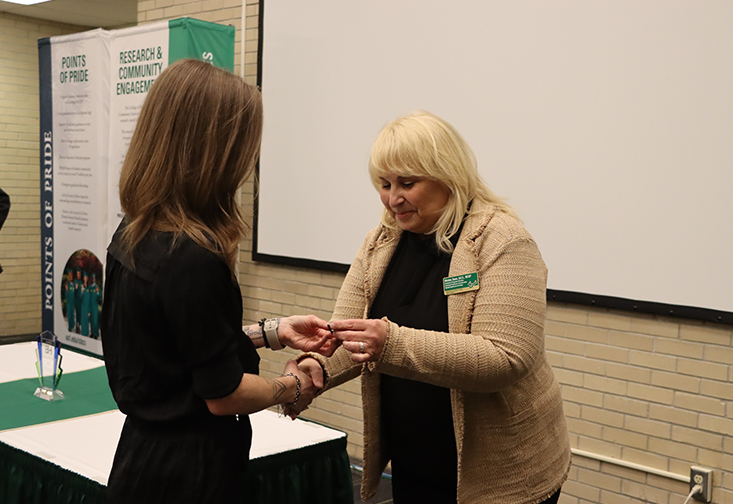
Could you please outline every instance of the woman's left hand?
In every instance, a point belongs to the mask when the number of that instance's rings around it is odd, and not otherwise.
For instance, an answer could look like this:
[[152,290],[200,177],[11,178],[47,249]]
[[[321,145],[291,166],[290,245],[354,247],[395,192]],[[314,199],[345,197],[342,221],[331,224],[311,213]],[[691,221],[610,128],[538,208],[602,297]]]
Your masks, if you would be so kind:
[[[309,377],[317,391],[311,395],[302,394],[297,403],[286,404],[282,406],[283,414],[294,420],[299,414],[308,409],[312,401],[318,394],[323,387],[324,381],[323,369],[320,363],[314,357],[306,357],[297,362],[297,368],[300,372]],[[288,361],[284,373],[293,372],[292,369],[288,369],[289,364],[296,361]]]
[[327,357],[333,354],[340,344],[340,341],[335,338],[331,332],[327,322],[314,315],[309,315],[305,316],[292,316],[280,319],[278,330],[278,337],[283,345],[306,352],[317,352]]
[[371,362],[377,361],[381,356],[386,340],[388,329],[388,325],[386,321],[379,319],[350,319],[346,320],[331,321],[331,326],[335,335],[342,343],[345,349],[351,352],[351,360],[358,363]]

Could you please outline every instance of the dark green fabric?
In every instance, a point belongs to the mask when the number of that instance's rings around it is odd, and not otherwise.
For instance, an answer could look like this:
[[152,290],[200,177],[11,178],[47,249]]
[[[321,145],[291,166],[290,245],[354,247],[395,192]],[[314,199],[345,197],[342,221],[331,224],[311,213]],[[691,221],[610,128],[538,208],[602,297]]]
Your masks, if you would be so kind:
[[[242,504],[353,504],[353,490],[348,456],[346,450],[346,437],[263,458],[252,460],[243,481]],[[8,445],[0,443],[0,504],[104,504],[106,487],[96,482]]]
[[0,442],[0,502],[4,504],[104,504],[106,487],[95,481],[91,480],[8,445]]
[[348,455],[346,450],[347,438],[343,438],[286,452],[252,460],[246,473],[243,488],[244,495],[243,502],[247,504],[268,504],[272,503],[303,504],[353,504],[353,488]]
[[38,379],[34,378],[0,383],[0,403],[2,407],[0,414],[0,431],[94,414],[118,409],[108,385],[105,367],[101,366],[93,369],[63,375],[58,387],[63,393],[66,399],[49,402],[34,396],[34,392],[39,385]]

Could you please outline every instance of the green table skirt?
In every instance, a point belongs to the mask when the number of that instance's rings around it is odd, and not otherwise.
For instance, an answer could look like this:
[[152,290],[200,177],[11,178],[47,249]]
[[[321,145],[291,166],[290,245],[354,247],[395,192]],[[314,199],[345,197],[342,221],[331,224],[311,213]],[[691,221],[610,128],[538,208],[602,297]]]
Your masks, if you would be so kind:
[[[353,504],[353,490],[345,437],[253,460],[244,476],[242,502],[258,504]],[[104,367],[63,375],[60,386],[67,399],[49,403],[32,396],[38,384],[38,379],[19,380],[0,384],[0,431],[115,410],[116,406],[109,390]],[[4,443],[0,442],[0,504],[104,504],[106,486]]]
[[[244,476],[242,504],[353,504],[353,490],[345,437],[338,439],[278,454],[252,460]],[[104,504],[106,487],[97,482],[62,468],[52,463],[0,442],[0,501],[4,504]]]

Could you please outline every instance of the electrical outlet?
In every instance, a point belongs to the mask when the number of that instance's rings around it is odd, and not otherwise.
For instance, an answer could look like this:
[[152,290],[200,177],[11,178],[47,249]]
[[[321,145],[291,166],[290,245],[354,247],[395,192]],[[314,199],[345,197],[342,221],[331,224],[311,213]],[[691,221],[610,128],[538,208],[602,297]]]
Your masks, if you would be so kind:
[[702,488],[702,492],[694,495],[693,498],[698,501],[706,502],[708,503],[712,501],[712,479],[713,473],[712,469],[698,466],[692,466],[690,472],[690,491],[696,485],[700,485]]

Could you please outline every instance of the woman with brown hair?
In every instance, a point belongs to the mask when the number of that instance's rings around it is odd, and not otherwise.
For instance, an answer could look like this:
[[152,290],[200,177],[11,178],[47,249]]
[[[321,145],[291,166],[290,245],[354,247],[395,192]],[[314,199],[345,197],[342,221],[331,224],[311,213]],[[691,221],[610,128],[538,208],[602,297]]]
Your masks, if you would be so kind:
[[238,245],[246,227],[236,200],[237,190],[252,172],[259,150],[263,123],[261,94],[238,76],[197,60],[182,60],[168,67],[153,84],[142,108],[121,172],[120,197],[125,216],[108,247],[104,308],[102,315],[102,340],[110,387],[120,410],[127,415],[108,482],[108,503],[236,502],[241,494],[241,474],[247,461],[252,434],[248,414],[273,406],[309,401],[319,387],[291,361],[282,377],[270,380],[259,377],[257,347],[280,348],[284,345],[329,354],[331,334],[325,321],[313,316],[273,319],[242,328],[242,297],[234,276]]

